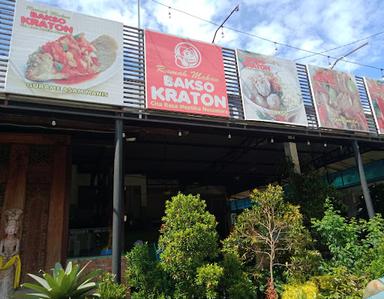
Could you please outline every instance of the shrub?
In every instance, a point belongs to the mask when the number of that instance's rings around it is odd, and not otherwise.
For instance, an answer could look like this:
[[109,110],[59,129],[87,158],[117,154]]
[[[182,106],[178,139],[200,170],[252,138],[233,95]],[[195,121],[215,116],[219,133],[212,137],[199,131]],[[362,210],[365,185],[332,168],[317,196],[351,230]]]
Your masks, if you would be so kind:
[[198,196],[179,194],[166,203],[166,209],[162,227],[160,231],[159,247],[161,251],[160,258],[160,264],[162,268],[172,279],[175,285],[176,296],[189,298],[202,296],[198,291],[202,289],[196,287],[196,279],[197,269],[213,261],[218,256],[218,235],[216,231],[216,222],[215,217],[206,210],[206,203]]
[[99,296],[96,292],[96,284],[93,280],[99,275],[99,271],[93,271],[87,274],[83,273],[87,265],[80,269],[79,265],[69,262],[64,270],[60,263],[56,263],[55,267],[52,270],[52,275],[44,272],[42,277],[31,274],[27,274],[38,283],[24,283],[21,287],[32,290],[24,295],[20,295],[19,298],[35,298],[42,299],[40,298],[57,299],[67,298],[76,299],[83,299],[89,296]]
[[323,177],[316,172],[312,171],[305,174],[299,174],[291,172],[288,179],[288,183],[285,189],[286,196],[286,200],[292,204],[299,205],[304,219],[304,223],[310,225],[311,218],[321,218],[324,214],[324,205],[326,198],[332,198],[341,207],[341,202],[339,199],[339,194],[337,190],[326,182]]
[[320,267],[323,261],[321,254],[317,250],[309,249],[301,249],[292,256],[290,260],[289,265],[285,273],[287,275],[288,281],[297,284],[303,283],[310,279],[312,276],[316,276],[321,274]]
[[216,264],[207,264],[202,266],[197,269],[196,284],[204,289],[203,293],[207,299],[214,299],[218,298],[218,288],[220,280],[224,272],[223,268]]
[[366,272],[370,274],[371,279],[375,278],[379,278],[384,276],[384,240],[383,243],[382,243],[375,248],[373,256],[375,257],[371,260],[371,261],[366,271]]
[[135,245],[126,255],[126,263],[127,269],[125,273],[127,284],[131,289],[132,298],[160,298],[169,291],[170,286],[169,279],[166,274],[161,268],[158,261],[156,261],[155,254],[149,247],[147,243]]
[[383,263],[384,265],[384,219],[378,214],[373,218],[368,220],[352,218],[348,219],[342,216],[333,206],[328,199],[325,205],[325,213],[323,218],[318,220],[313,220],[313,227],[319,233],[321,240],[326,246],[329,252],[329,258],[322,263],[324,275],[318,276],[311,279],[317,284],[322,298],[361,298],[365,286],[370,280],[380,277],[384,274]]
[[319,291],[315,283],[313,282],[307,282],[303,284],[289,284],[284,286],[284,291],[282,295],[282,299],[315,299],[319,298]]
[[319,290],[320,294],[319,298],[330,299],[340,299],[344,298],[353,299],[358,299],[362,298],[364,288],[368,281],[365,277],[353,274],[345,267],[336,267],[338,268],[333,268],[331,273],[315,277],[311,279],[317,286]]
[[[325,215],[322,219],[313,221],[313,227],[319,233],[321,240],[327,247],[330,254],[330,258],[329,262],[324,264],[325,271],[332,272],[332,268],[339,267],[344,267],[349,271],[359,276],[372,276],[378,274],[374,268],[375,261],[382,260],[384,239],[384,219],[378,214],[373,218],[368,221],[363,219],[357,220],[353,218],[348,219],[340,215],[340,212],[336,210],[328,200],[325,205],[326,207]],[[370,268],[371,264],[373,273],[368,272]]]
[[224,257],[222,263],[221,262],[224,272],[222,279],[222,287],[226,298],[231,299],[252,299],[256,298],[256,289],[252,282],[247,273],[243,271],[243,267],[241,263],[240,258],[234,254],[230,253],[224,253]]
[[126,295],[128,291],[126,287],[124,285],[120,284],[114,282],[114,276],[110,273],[103,273],[105,274],[101,277],[101,281],[98,284],[98,293],[100,294],[100,298],[105,299],[122,299],[126,298]]

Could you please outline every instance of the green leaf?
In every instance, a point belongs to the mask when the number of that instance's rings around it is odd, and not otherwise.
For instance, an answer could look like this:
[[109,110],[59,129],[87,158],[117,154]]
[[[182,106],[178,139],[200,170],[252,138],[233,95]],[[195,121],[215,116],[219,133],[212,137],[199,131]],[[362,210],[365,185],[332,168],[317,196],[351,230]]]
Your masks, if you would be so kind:
[[44,273],[43,276],[45,280],[49,285],[51,289],[57,289],[59,286],[60,285],[58,281],[55,280],[53,276],[47,273]]
[[45,289],[47,288],[41,286],[41,285],[29,283],[24,283],[23,285],[22,283],[22,288],[26,288],[29,289],[49,295],[49,289]]
[[36,275],[32,274],[28,274],[28,276],[29,276],[38,282],[40,285],[49,290],[50,288],[51,290],[51,287],[48,282],[44,279]]
[[49,295],[47,295],[39,293],[29,293],[27,294],[18,294],[13,297],[16,298],[26,298],[43,299],[43,298],[52,299]]

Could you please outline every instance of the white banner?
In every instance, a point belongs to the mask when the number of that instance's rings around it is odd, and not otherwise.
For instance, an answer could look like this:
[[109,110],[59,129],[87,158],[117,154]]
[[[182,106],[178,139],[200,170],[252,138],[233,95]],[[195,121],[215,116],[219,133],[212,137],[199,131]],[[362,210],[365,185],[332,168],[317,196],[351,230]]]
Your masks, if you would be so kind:
[[252,120],[307,126],[307,119],[304,105],[300,89],[296,67],[294,62],[241,50],[237,50],[237,57],[245,119]]
[[104,104],[123,105],[123,24],[113,21],[92,17],[39,4],[22,1],[17,1],[11,44],[10,58],[6,81],[6,92],[27,95],[38,96]]

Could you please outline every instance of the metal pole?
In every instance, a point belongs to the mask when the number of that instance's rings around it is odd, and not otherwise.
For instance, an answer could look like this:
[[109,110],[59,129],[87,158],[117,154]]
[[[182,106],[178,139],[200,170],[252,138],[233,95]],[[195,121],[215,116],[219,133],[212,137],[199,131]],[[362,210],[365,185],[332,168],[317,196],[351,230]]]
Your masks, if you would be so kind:
[[365,46],[368,45],[368,42],[365,42],[365,43],[350,51],[341,57],[340,57],[337,59],[335,61],[330,67],[330,69],[333,69],[337,63],[346,57],[360,49]]
[[216,36],[218,31],[219,31],[220,28],[223,28],[223,26],[226,22],[232,15],[235,12],[239,11],[239,5],[237,5],[230,13],[221,24],[216,30],[214,34],[214,36],[212,40],[212,43],[216,42],[215,41]]
[[355,139],[353,142],[353,146],[355,154],[356,163],[357,165],[360,178],[361,187],[362,187],[363,194],[367,209],[369,218],[373,218],[374,216],[374,210],[366,179],[365,175],[363,162],[360,154],[358,142]]
[[114,166],[113,189],[113,217],[112,240],[112,272],[115,277],[115,281],[119,283],[121,282],[121,260],[122,244],[123,242],[122,237],[123,215],[123,203],[122,196],[123,178],[123,174],[122,170],[123,164],[123,121],[119,119],[115,121],[115,145]]
[[140,0],[137,0],[138,12],[138,28],[140,29],[141,24],[140,23],[140,8],[141,4],[140,6]]

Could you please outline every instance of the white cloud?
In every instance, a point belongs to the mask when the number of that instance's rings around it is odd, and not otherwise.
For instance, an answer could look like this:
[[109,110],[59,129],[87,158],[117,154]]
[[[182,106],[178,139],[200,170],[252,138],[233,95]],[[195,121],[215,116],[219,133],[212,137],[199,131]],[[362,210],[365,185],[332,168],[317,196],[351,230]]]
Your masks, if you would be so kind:
[[[189,1],[178,0],[174,1],[163,1],[164,4],[169,5],[171,9],[167,7],[159,5],[154,2],[150,1],[146,3],[145,8],[148,12],[150,10],[152,11],[151,15],[155,18],[156,22],[161,29],[166,32],[172,34],[208,42],[211,42],[212,39],[217,26],[203,21],[201,19],[208,20],[214,20],[215,18],[219,18],[222,13],[229,5],[229,1],[217,1],[201,0]],[[202,19],[196,18],[180,12],[176,10],[181,10],[187,12],[193,16],[197,16]],[[221,21],[217,21],[219,24]]]
[[[183,0],[158,0],[167,6],[162,6],[151,0],[141,0],[141,23],[143,28],[149,28],[167,33],[204,41],[210,43],[217,26],[168,8],[168,6],[185,11],[192,15],[220,24],[236,4],[240,3],[240,11],[235,13],[225,25],[256,35],[311,51],[320,52],[366,36],[384,29],[384,20],[381,15],[384,8],[384,2],[377,0],[368,1],[360,0],[351,1],[345,0],[308,0],[304,1],[288,0],[246,0],[236,1],[224,0],[220,1],[206,0],[187,1]],[[119,21],[131,26],[137,26],[137,0],[70,0],[59,2],[55,0],[43,0],[43,2],[50,3],[63,8]],[[275,55],[275,45],[247,35],[224,29],[224,38],[218,33],[215,41],[220,45],[233,48],[240,48],[264,54]],[[377,65],[383,65],[381,45],[383,40],[379,43],[377,37],[370,45],[349,56],[348,60],[356,60],[366,64],[373,63]],[[306,56],[310,53],[279,46],[277,55],[289,59],[294,59]],[[328,66],[328,60],[320,55],[299,61],[303,63],[312,63],[324,66]],[[329,52],[330,56],[340,57],[358,44],[335,51]],[[356,70],[359,66],[346,63],[341,63],[336,66],[341,70]]]

